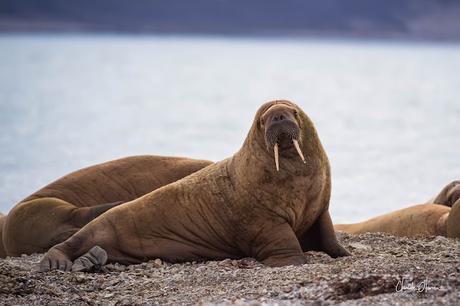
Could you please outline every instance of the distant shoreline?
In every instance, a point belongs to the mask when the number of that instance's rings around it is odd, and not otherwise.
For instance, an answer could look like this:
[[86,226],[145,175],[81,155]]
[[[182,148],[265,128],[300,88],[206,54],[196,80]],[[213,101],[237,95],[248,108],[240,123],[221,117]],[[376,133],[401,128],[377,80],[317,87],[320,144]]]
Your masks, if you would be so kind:
[[0,32],[48,32],[123,33],[130,34],[209,35],[245,37],[293,37],[297,38],[310,37],[405,40],[416,41],[460,41],[460,5],[459,1],[433,0],[420,0],[368,2],[360,0],[342,1],[338,0],[320,1],[307,1],[289,0],[281,1],[263,0],[245,1],[241,0],[227,1],[213,1],[209,0],[193,1],[174,0],[166,1],[157,1],[141,0],[135,2],[108,0],[93,1],[89,0],[72,1],[46,0],[37,1],[29,0],[4,0],[0,6]]
[[55,36],[80,35],[123,36],[156,36],[160,37],[215,38],[241,39],[258,40],[280,40],[284,41],[299,40],[340,41],[384,42],[409,43],[431,43],[454,44],[460,43],[460,37],[441,37],[405,34],[406,33],[374,33],[370,34],[310,31],[305,31],[301,33],[291,33],[235,32],[218,32],[192,31],[188,32],[184,31],[144,31],[122,30],[105,30],[78,28],[55,29],[51,28],[34,29],[30,28],[18,29],[3,28],[0,23],[0,36],[17,35],[57,35]]

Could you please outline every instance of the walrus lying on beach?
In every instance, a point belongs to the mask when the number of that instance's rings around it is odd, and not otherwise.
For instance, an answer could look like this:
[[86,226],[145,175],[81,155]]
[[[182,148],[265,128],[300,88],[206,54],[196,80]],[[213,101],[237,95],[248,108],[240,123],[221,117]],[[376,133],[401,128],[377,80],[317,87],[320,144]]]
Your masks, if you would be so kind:
[[444,187],[440,193],[426,204],[417,205],[409,207],[376,217],[359,223],[351,224],[338,224],[334,226],[336,230],[354,234],[369,232],[383,232],[399,236],[436,235],[451,237],[460,237],[460,181],[454,181]]
[[0,218],[0,235],[3,228],[3,247],[0,242],[0,257],[45,252],[51,247],[65,240],[93,219],[109,209],[122,203],[130,201],[146,194],[158,188],[180,179],[209,165],[210,161],[171,157],[153,156],[133,156],[103,163],[79,170],[63,177],[41,189],[17,204],[8,215]]
[[232,157],[211,165],[185,178],[156,190],[140,198],[113,208],[92,221],[67,240],[50,249],[40,263],[40,269],[44,271],[56,269],[80,271],[108,261],[127,264],[138,263],[155,257],[171,262],[253,257],[269,266],[279,266],[305,263],[306,259],[303,252],[309,250],[321,250],[333,257],[350,255],[337,241],[328,210],[331,188],[329,163],[312,122],[299,107],[289,101],[274,101],[264,104],[258,111],[248,135],[241,149]]
[[3,226],[5,222],[6,218],[6,216],[4,214],[0,213],[0,258],[3,258],[7,256],[6,251],[4,247],[1,239],[3,230]]

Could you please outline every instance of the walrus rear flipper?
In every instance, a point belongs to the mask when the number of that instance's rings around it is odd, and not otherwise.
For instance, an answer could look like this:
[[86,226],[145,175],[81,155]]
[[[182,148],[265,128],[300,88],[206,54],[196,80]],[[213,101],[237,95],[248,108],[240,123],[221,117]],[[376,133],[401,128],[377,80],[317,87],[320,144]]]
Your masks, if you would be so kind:
[[[77,226],[81,228],[100,215],[112,208],[125,203],[122,201],[119,201],[111,203],[100,204],[96,206],[88,207],[83,207],[76,209],[73,213],[72,218],[72,222]],[[60,241],[61,242],[64,240]]]

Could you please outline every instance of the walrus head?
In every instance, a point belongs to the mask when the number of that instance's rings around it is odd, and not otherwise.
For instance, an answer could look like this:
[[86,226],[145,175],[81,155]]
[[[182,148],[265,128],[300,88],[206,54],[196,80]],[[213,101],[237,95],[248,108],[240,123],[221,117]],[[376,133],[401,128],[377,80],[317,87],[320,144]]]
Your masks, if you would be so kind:
[[433,203],[438,204],[445,205],[451,207],[453,206],[455,202],[460,199],[460,180],[455,180],[444,187],[442,190],[436,197],[433,201]]
[[276,169],[279,172],[279,158],[280,154],[287,155],[294,149],[299,156],[303,163],[305,163],[305,158],[300,147],[299,143],[301,140],[301,131],[299,115],[295,105],[288,103],[277,103],[268,108],[260,117],[260,125],[264,132],[266,146],[268,150],[273,150]]

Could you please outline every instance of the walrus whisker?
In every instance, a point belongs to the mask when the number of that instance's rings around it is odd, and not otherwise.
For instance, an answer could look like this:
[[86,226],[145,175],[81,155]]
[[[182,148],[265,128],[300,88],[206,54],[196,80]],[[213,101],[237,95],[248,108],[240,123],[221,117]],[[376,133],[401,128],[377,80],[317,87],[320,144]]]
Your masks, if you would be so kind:
[[275,163],[277,171],[279,171],[279,156],[278,143],[275,143],[274,148],[274,153]]
[[302,160],[304,164],[305,163],[306,163],[305,159],[299,145],[298,141],[295,139],[293,139],[293,143],[297,151],[297,152]]

